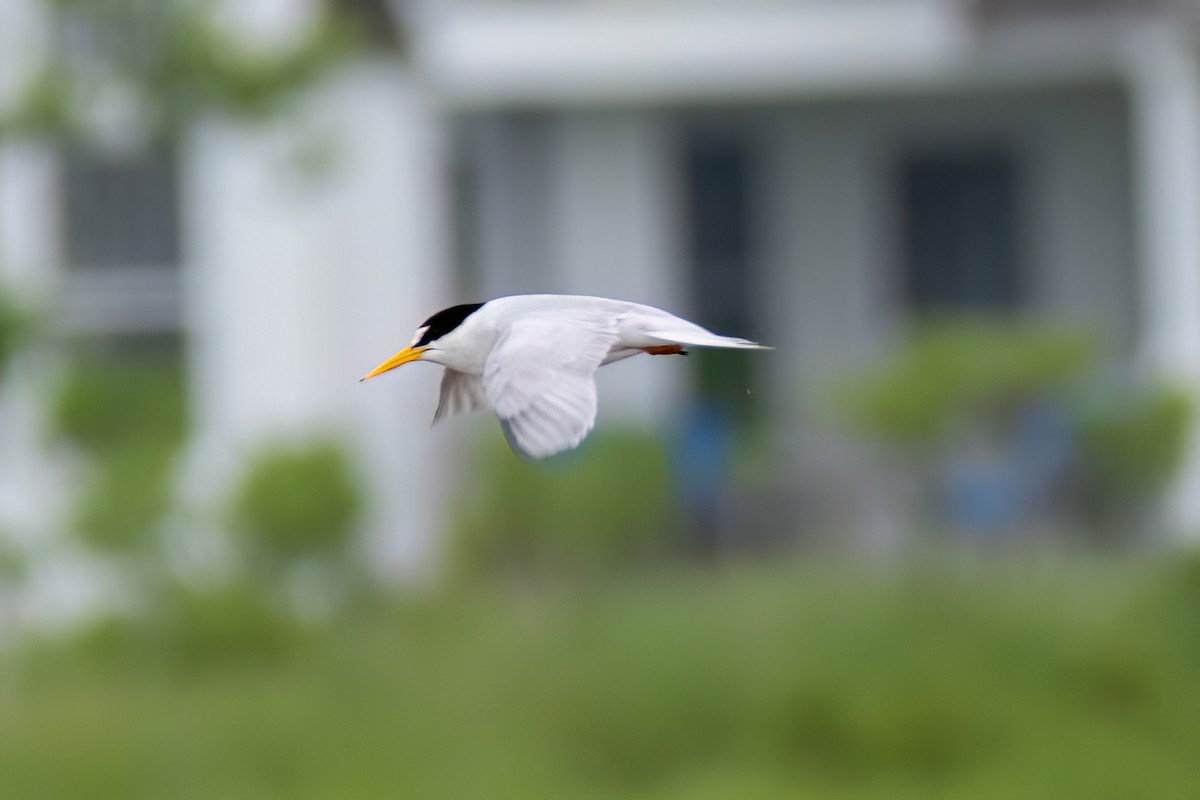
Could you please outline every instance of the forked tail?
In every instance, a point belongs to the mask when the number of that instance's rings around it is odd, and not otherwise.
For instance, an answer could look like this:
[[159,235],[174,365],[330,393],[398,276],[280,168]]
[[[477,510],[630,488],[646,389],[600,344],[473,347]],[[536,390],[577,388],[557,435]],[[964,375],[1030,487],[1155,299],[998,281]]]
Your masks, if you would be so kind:
[[644,332],[649,336],[669,342],[692,346],[741,349],[770,350],[774,348],[741,338],[722,336],[705,332],[657,330]]

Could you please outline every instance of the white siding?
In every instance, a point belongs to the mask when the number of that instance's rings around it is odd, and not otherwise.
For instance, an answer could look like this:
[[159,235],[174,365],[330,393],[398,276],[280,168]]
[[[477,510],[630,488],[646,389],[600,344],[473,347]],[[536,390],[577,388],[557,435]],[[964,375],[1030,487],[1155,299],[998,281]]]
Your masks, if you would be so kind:
[[[1195,42],[1178,29],[1148,29],[1131,51],[1130,76],[1133,98],[1141,238],[1139,251],[1142,261],[1140,286],[1143,305],[1143,319],[1140,355],[1147,372],[1189,390],[1195,403],[1200,403],[1200,69]],[[1200,539],[1200,425],[1193,424],[1189,452],[1165,505],[1165,515],[1174,532],[1195,542]]]

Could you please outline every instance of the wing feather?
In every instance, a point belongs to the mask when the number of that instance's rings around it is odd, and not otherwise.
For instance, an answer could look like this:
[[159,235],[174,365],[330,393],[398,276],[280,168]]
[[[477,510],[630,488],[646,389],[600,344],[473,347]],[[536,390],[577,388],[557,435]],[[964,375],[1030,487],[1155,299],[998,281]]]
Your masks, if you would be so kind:
[[723,336],[709,332],[703,329],[694,330],[672,330],[660,329],[644,331],[645,335],[667,342],[695,346],[723,348],[768,350],[773,348],[743,338]]
[[524,458],[540,459],[577,446],[593,428],[597,407],[595,373],[617,341],[615,314],[584,310],[568,314],[559,309],[551,313],[525,315],[514,321],[502,332],[484,364],[483,387],[487,401],[500,418],[503,431],[511,447]]
[[478,376],[467,374],[445,367],[441,381],[438,406],[431,425],[435,425],[442,420],[456,415],[477,413],[487,409],[487,400],[482,379]]

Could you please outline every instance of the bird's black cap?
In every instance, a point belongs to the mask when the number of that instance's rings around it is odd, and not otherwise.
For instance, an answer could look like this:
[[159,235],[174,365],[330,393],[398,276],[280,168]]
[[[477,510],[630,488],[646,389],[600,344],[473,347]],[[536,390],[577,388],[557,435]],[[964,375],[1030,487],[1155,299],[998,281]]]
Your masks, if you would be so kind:
[[458,305],[445,309],[434,314],[422,323],[420,327],[425,329],[420,338],[413,346],[420,347],[425,346],[459,327],[466,318],[482,307],[483,303],[471,303]]

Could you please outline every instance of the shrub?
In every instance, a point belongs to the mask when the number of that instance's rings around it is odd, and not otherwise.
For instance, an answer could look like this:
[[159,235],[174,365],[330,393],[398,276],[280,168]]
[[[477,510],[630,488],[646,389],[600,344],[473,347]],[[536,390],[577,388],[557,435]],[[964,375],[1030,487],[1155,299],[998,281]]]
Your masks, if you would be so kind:
[[929,446],[962,421],[992,424],[1015,405],[1062,386],[1083,373],[1093,360],[1089,338],[1072,332],[1024,324],[984,320],[930,323],[919,328],[905,347],[884,364],[846,380],[837,393],[837,405],[843,421],[853,429],[889,443]]
[[669,515],[671,489],[667,449],[663,443],[644,434],[608,432],[594,434],[578,454],[568,454],[535,465],[520,462],[500,443],[496,442],[480,455],[481,473],[470,485],[470,496],[464,499],[464,510],[457,527],[457,563],[468,570],[512,566],[523,568],[566,567],[631,561],[661,543]]
[[0,377],[2,377],[17,351],[28,339],[33,329],[33,318],[29,311],[21,306],[9,293],[0,288]]
[[[924,487],[928,495],[954,496],[960,518],[967,507],[976,526],[1013,527],[1051,509],[1077,505],[1078,521],[1104,530],[1117,521],[1129,528],[1130,512],[1141,512],[1167,483],[1182,461],[1193,413],[1187,394],[1170,388],[1148,387],[1118,395],[1110,391],[1099,395],[1091,385],[1092,348],[1085,336],[1027,324],[984,321],[923,326],[891,360],[843,383],[837,407],[846,425],[886,446],[907,448],[904,468],[945,485]],[[1064,490],[1074,487],[1081,490],[1077,497]]]
[[253,459],[234,495],[231,511],[232,526],[259,565],[279,567],[304,557],[328,557],[340,554],[352,536],[363,506],[363,499],[346,452],[337,442],[327,439],[298,444],[275,444],[264,449]]
[[75,513],[75,531],[83,540],[102,550],[134,552],[154,546],[156,527],[169,511],[172,487],[170,467],[184,441],[187,415],[182,371],[176,363],[158,358],[134,360],[96,353],[75,361],[52,407],[52,419],[59,436],[77,447],[88,459],[89,473]]
[[81,539],[100,550],[127,553],[144,551],[155,544],[158,524],[170,510],[172,488],[171,453],[153,447],[133,446],[114,451],[94,465],[81,494],[75,516],[75,531]]
[[1089,409],[1083,413],[1080,428],[1081,455],[1092,494],[1109,507],[1123,503],[1134,503],[1161,490],[1179,467],[1185,454],[1188,433],[1193,419],[1192,403],[1185,391],[1161,385],[1103,408]]
[[75,360],[53,404],[52,417],[59,434],[90,455],[99,456],[136,444],[171,452],[183,442],[186,429],[186,406],[181,366],[158,359],[135,360],[96,355]]
[[7,586],[16,586],[22,583],[27,576],[28,566],[27,558],[14,546],[4,541],[4,535],[0,531],[0,590]]

